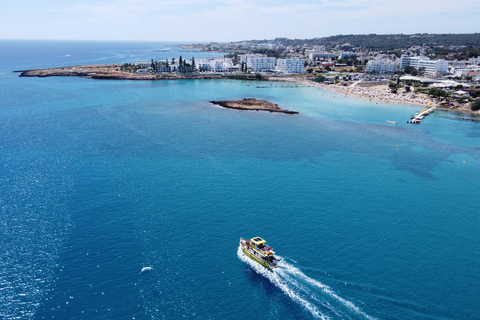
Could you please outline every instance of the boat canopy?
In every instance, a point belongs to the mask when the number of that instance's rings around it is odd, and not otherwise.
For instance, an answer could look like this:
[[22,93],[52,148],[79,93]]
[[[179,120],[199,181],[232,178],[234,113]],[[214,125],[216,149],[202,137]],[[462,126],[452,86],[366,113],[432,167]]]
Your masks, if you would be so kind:
[[254,237],[256,238],[252,238],[250,241],[258,246],[262,244],[265,244],[266,242],[265,240],[259,237]]

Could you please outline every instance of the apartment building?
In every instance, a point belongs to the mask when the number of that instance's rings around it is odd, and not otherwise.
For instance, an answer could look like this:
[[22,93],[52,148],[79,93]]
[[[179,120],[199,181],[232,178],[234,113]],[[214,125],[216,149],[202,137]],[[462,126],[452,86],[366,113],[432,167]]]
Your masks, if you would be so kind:
[[277,66],[276,70],[280,72],[287,73],[304,73],[304,59],[278,59],[277,62]]
[[246,59],[247,67],[253,71],[254,72],[260,72],[262,71],[275,70],[276,58],[272,57],[258,57],[254,56],[252,57],[247,57]]
[[368,73],[388,74],[392,74],[396,72],[398,69],[398,63],[394,61],[388,60],[371,60],[367,62],[365,72]]
[[400,70],[404,70],[406,66],[411,66],[418,70],[424,69],[425,73],[431,73],[429,74],[437,73],[446,74],[448,71],[448,63],[445,59],[433,60],[425,56],[416,56],[414,57],[410,56],[402,55],[400,59]]

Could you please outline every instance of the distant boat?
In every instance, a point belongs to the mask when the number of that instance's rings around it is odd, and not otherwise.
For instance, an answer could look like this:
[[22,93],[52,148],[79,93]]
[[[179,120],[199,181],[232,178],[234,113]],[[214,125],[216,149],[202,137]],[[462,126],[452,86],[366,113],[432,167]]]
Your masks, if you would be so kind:
[[143,267],[140,272],[141,273],[148,272],[146,271],[151,271],[154,269],[151,267]]
[[398,123],[394,121],[390,121],[388,120],[385,122],[393,124],[397,124]]

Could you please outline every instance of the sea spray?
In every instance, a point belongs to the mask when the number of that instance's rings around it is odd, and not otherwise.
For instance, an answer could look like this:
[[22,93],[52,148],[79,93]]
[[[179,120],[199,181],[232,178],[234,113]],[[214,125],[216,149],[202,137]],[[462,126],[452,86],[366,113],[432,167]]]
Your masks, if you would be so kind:
[[[268,279],[288,296],[307,310],[316,318],[321,319],[327,319],[334,317],[348,318],[360,315],[365,318],[371,320],[376,319],[367,314],[354,304],[346,299],[339,296],[333,289],[317,280],[311,278],[306,275],[298,268],[290,264],[283,259],[279,267],[273,271],[271,271],[245,256],[240,246],[237,253],[239,259],[250,265],[254,271]],[[316,288],[321,289],[322,295],[317,292]]]
[[293,300],[302,306],[306,309],[317,319],[330,319],[326,315],[322,314],[320,310],[312,303],[303,298],[297,293],[295,291],[296,288],[290,283],[284,281],[277,273],[266,268],[255,262],[246,256],[243,252],[240,245],[237,252],[239,259],[248,264],[259,274],[267,278],[276,286],[280,289]]
[[282,269],[278,269],[280,273],[285,272],[285,274],[295,275],[306,281],[316,287],[320,288],[324,292],[343,304],[346,307],[358,314],[363,316],[368,319],[372,320],[376,318],[370,316],[361,310],[361,309],[351,302],[341,297],[333,290],[327,285],[323,284],[316,280],[311,278],[306,275],[296,267],[285,262],[282,265]]

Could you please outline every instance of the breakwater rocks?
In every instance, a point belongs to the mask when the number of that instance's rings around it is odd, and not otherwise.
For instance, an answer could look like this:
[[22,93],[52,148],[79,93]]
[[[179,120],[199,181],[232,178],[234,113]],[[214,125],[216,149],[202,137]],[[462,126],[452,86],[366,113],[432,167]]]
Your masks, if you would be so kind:
[[471,118],[457,117],[453,117],[453,119],[464,121],[476,122],[480,122],[480,119],[476,118]]
[[226,108],[241,110],[260,111],[265,111],[282,113],[289,114],[298,114],[298,112],[294,111],[287,110],[279,108],[278,105],[264,100],[259,100],[252,98],[250,99],[245,99],[238,101],[210,101],[210,103]]

